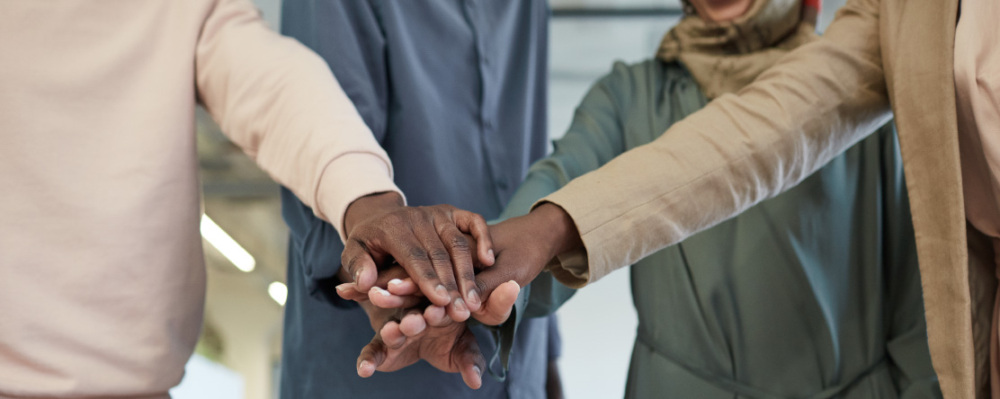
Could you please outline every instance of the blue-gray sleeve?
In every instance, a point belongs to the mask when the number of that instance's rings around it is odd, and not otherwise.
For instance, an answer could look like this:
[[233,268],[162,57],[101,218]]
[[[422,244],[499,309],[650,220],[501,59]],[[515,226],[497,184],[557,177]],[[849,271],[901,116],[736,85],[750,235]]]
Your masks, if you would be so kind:
[[[367,1],[311,0],[284,1],[282,12],[282,33],[298,40],[320,55],[328,64],[338,81],[378,141],[382,142],[385,134],[388,87],[384,37],[375,8]],[[290,229],[290,251],[297,251],[302,264],[290,264],[290,267],[303,267],[307,290],[313,295],[330,301],[339,306],[349,306],[338,298],[333,288],[338,282],[335,277],[341,265],[340,256],[344,246],[333,226],[315,217],[313,211],[286,189],[282,188],[282,215]]]
[[[563,186],[573,179],[598,168],[625,151],[622,110],[627,109],[633,82],[629,67],[622,63],[616,63],[612,72],[598,81],[588,92],[576,110],[573,120],[566,134],[554,143],[554,153],[532,165],[525,180],[514,194],[499,220],[523,215],[529,212],[533,203]],[[500,355],[505,366],[515,331],[524,317],[538,317],[551,314],[573,295],[574,291],[555,280],[549,272],[542,272],[520,295],[510,318],[500,329]]]
[[548,340],[547,344],[548,352],[548,359],[550,362],[558,360],[562,352],[562,342],[558,324],[558,319],[555,313],[549,316],[548,325]]
[[932,365],[928,346],[922,294],[915,242],[899,147],[894,125],[889,123],[878,131],[882,145],[882,165],[884,188],[884,231],[887,296],[885,313],[887,330],[886,349],[891,375],[901,398],[942,398],[937,377]]

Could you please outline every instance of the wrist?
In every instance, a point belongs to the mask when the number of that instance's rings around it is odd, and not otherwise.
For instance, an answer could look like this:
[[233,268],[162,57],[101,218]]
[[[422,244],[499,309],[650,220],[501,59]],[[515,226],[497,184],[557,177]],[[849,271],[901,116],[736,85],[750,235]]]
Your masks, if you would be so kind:
[[344,229],[345,235],[349,236],[354,226],[371,217],[382,214],[391,210],[405,206],[402,196],[398,192],[386,192],[371,194],[357,199],[350,204],[345,212],[344,219]]
[[538,238],[548,251],[549,260],[561,254],[573,251],[583,247],[582,240],[574,222],[567,212],[557,205],[552,203],[542,203],[528,214],[538,219],[538,226],[544,226],[539,232],[540,237]]

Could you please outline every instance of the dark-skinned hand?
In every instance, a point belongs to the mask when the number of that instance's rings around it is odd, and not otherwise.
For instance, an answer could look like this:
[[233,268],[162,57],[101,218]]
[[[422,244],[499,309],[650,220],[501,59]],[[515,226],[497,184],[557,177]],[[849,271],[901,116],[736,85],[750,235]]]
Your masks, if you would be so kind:
[[341,282],[354,283],[353,289],[365,295],[377,283],[379,265],[388,265],[395,261],[413,278],[423,295],[433,304],[447,308],[447,313],[453,320],[464,321],[469,317],[469,313],[480,309],[483,296],[476,284],[472,248],[462,232],[469,233],[476,239],[475,255],[480,264],[488,266],[495,262],[491,238],[485,221],[480,215],[445,205],[425,207],[405,207],[399,194],[391,192],[366,196],[354,201],[345,212],[344,224],[347,240],[342,256]]
[[[512,281],[520,287],[530,283],[556,255],[583,247],[582,243],[573,222],[561,208],[552,204],[543,204],[527,215],[511,219],[489,227],[496,254],[496,262],[493,266],[479,272],[476,276],[477,287],[487,298],[501,284]],[[411,307],[419,302],[419,290],[408,278],[394,280],[390,279],[385,286],[380,285],[370,290],[367,299],[377,306],[385,308]],[[505,322],[511,311],[497,306],[485,306],[471,312],[472,317],[484,324],[497,325]]]
[[[378,371],[394,371],[413,364],[421,359],[425,359],[433,366],[443,371],[461,373],[465,382],[470,388],[477,389],[482,385],[482,371],[485,367],[485,360],[474,337],[465,324],[452,321],[443,307],[432,305],[422,296],[411,281],[407,279],[413,294],[405,297],[412,301],[409,305],[381,308],[368,301],[368,295],[355,290],[355,283],[345,283],[337,287],[338,294],[345,299],[356,300],[368,316],[372,327],[376,333],[373,339],[363,349],[357,361],[357,371],[359,376],[366,378]],[[407,276],[406,271],[398,265],[380,271],[376,285],[386,286],[389,281],[399,281]]]
[[[487,299],[482,308],[471,313],[483,324],[497,325],[508,319],[521,284],[528,284],[557,254],[583,247],[571,218],[560,208],[551,204],[544,204],[528,215],[490,227],[497,250],[497,264],[477,275],[477,286]],[[464,323],[455,323],[444,316],[444,310],[436,306],[429,306],[424,312],[425,329],[417,334],[411,325],[420,325],[414,318],[416,314],[411,308],[400,322],[390,321],[385,323],[377,335],[362,351],[358,359],[358,373],[365,378],[376,371],[393,371],[424,359],[439,369],[450,372],[463,372],[463,378],[470,387],[476,388],[481,384],[482,358],[477,345],[475,350],[469,349],[476,342]],[[420,307],[420,292],[412,279],[394,277],[400,274],[399,270],[382,272],[389,281],[383,280],[369,291],[367,299],[350,290],[338,289],[338,293],[350,293],[345,298],[363,301],[388,308]]]
[[[410,324],[419,324],[411,310],[400,322],[390,321],[385,323],[370,343],[363,348],[358,358],[358,374],[363,377],[369,377],[376,371],[391,372],[413,364],[422,359],[442,371],[461,373],[464,381],[470,388],[477,389],[482,385],[482,372],[485,368],[485,360],[471,331],[465,322],[454,322],[446,314],[445,309],[431,304],[423,313],[423,319],[426,323],[426,328],[416,334]],[[519,292],[519,287],[512,281],[497,287],[484,306],[510,309]]]

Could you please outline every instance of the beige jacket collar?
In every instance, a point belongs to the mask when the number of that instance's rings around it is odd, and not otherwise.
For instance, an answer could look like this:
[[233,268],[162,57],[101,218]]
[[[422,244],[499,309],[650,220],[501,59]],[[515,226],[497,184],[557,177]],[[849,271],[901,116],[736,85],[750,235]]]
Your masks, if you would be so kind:
[[[955,103],[953,57],[958,0],[936,0],[927,2],[901,1],[887,2],[891,7],[904,9],[882,13],[883,20],[883,59],[900,138],[920,265],[930,348],[933,361],[946,398],[975,398],[975,357],[973,341],[965,218]],[[897,32],[884,32],[889,27],[894,27]]]

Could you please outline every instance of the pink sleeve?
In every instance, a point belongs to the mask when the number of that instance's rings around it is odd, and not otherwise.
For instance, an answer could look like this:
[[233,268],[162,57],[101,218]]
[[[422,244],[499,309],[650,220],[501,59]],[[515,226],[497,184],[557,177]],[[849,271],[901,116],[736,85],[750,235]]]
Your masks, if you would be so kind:
[[196,80],[199,98],[225,133],[278,182],[289,188],[321,218],[331,223],[345,239],[343,217],[348,205],[359,197],[373,193],[400,190],[393,184],[391,161],[375,139],[323,60],[298,42],[275,33],[264,24],[257,10],[249,0],[218,0],[206,18],[197,44],[196,61]]

